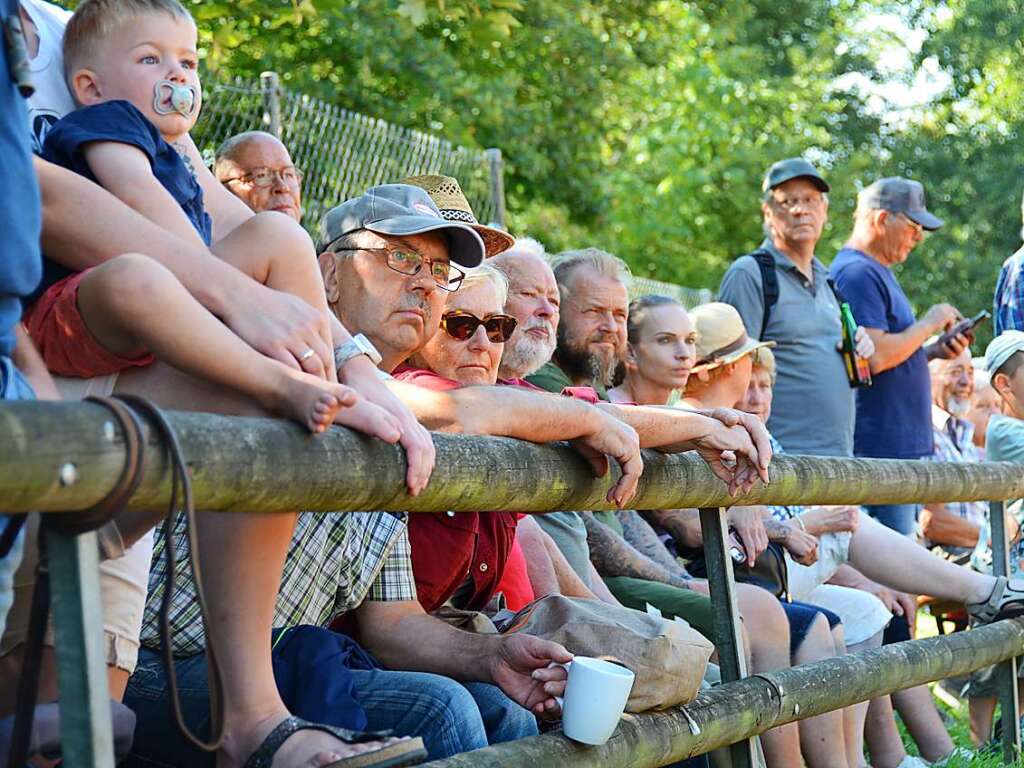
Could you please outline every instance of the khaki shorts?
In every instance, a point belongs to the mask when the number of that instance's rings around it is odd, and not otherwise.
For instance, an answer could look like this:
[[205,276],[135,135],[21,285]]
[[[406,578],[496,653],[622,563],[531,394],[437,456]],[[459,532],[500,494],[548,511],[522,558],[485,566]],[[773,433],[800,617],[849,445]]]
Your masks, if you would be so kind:
[[[100,533],[102,557],[111,554],[116,556],[101,561],[99,569],[103,614],[103,622],[106,664],[132,673],[137,663],[142,619],[146,598],[153,545],[152,530],[127,549],[120,547],[121,555],[116,557],[121,540],[116,530],[106,526]],[[0,642],[0,656],[8,653],[27,640],[32,594],[34,590],[38,550],[37,545],[38,515],[30,515],[27,523],[23,559],[14,579],[14,603],[8,616],[6,630]],[[47,627],[44,643],[50,647],[54,645],[52,620]]]

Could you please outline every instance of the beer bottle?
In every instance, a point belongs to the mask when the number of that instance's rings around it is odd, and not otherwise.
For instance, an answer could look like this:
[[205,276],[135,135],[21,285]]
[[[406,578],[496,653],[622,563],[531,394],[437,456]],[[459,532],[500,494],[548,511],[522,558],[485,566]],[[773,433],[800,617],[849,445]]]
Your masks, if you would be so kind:
[[856,332],[857,326],[848,302],[843,301],[840,305],[842,328],[842,353],[850,386],[854,388],[872,386],[872,378],[869,364],[866,359],[857,354],[856,347]]

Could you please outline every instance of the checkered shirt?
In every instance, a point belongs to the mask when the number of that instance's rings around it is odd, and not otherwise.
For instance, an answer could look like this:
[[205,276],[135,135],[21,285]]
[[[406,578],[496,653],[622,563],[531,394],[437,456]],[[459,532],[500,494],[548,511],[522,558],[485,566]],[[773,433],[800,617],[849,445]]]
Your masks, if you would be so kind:
[[[953,417],[945,411],[933,404],[932,418],[935,449],[931,460],[941,462],[981,462],[983,458],[979,450],[973,443],[974,427],[970,422]],[[988,522],[988,506],[986,502],[952,502],[945,505],[948,511],[980,527]]]
[[1009,329],[1024,330],[1024,248],[1021,248],[1004,262],[997,281],[994,297],[994,316],[995,336]]
[[[285,564],[273,622],[275,628],[302,624],[324,626],[337,616],[358,606],[365,601],[413,601],[416,596],[405,513],[350,512],[346,513],[300,513]],[[202,652],[205,647],[205,633],[191,573],[184,515],[179,513],[172,531],[177,557],[177,582],[170,613],[174,655],[187,656]],[[148,592],[141,634],[142,646],[159,649],[159,610],[164,591],[165,562],[165,538],[161,525],[156,532]]]

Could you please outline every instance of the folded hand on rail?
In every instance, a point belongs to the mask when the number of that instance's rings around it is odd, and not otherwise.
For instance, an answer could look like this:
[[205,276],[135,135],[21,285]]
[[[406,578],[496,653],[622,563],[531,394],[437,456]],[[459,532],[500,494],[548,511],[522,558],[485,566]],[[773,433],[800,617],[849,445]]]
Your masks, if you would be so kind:
[[608,463],[607,456],[611,456],[621,467],[622,475],[608,492],[606,499],[621,508],[632,498],[636,491],[639,478],[643,470],[639,437],[633,428],[615,418],[595,409],[592,413],[597,414],[596,429],[571,441],[571,445],[586,458],[591,465],[597,477],[602,477],[608,472]]
[[710,412],[710,416],[728,427],[740,426],[746,431],[755,452],[748,454],[751,461],[752,466],[766,485],[769,483],[768,468],[773,454],[768,432],[758,416],[731,408],[715,408]]
[[359,392],[367,401],[385,411],[397,426],[400,433],[398,440],[405,450],[407,463],[406,483],[410,495],[418,495],[427,485],[433,470],[436,458],[435,448],[429,431],[424,428],[405,404],[384,385],[372,364],[365,356],[360,355],[347,363],[339,372],[342,382]]

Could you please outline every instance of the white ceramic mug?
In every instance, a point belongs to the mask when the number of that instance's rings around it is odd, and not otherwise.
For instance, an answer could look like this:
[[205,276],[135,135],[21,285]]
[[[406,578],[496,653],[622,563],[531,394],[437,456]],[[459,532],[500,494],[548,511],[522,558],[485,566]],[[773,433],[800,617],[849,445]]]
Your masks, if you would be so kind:
[[623,712],[635,678],[634,673],[620,664],[592,657],[577,656],[569,664],[559,664],[569,672],[564,698],[557,698],[562,709],[563,733],[573,740],[592,745],[603,745],[613,733]]

